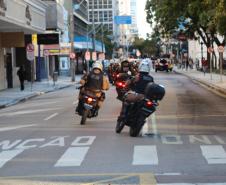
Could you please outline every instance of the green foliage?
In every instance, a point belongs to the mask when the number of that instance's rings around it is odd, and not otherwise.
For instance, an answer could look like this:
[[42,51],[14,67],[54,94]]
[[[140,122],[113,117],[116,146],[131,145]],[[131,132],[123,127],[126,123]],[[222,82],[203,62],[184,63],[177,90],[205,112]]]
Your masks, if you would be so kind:
[[[155,22],[155,29],[160,33],[160,37],[172,37],[172,33],[178,32],[179,28],[185,28],[181,30],[190,38],[194,38],[196,35],[202,38],[203,42],[209,47],[211,38],[210,38],[207,33],[210,33],[212,38],[214,38],[217,44],[221,44],[216,36],[217,33],[225,37],[226,33],[226,0],[147,0],[146,7],[147,16],[147,20],[152,26]],[[179,26],[179,22],[181,24],[183,21],[183,26]],[[225,40],[224,38],[223,44],[225,44]],[[189,19],[189,21],[185,21]]]

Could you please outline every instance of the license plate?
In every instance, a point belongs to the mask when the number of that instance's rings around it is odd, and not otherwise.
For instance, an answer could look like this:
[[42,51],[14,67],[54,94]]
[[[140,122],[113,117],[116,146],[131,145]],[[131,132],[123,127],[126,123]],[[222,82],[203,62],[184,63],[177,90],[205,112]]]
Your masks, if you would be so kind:
[[150,114],[154,112],[153,110],[148,109],[144,107],[141,109],[144,110],[146,112],[150,113]]
[[90,110],[94,107],[92,105],[85,103],[84,106],[86,109]]

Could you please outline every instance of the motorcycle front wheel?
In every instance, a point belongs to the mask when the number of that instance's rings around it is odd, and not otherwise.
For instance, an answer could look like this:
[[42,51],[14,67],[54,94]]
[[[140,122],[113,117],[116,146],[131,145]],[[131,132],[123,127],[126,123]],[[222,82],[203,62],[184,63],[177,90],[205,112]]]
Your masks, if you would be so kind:
[[88,114],[89,113],[88,110],[83,110],[82,116],[80,124],[83,125],[85,124]]

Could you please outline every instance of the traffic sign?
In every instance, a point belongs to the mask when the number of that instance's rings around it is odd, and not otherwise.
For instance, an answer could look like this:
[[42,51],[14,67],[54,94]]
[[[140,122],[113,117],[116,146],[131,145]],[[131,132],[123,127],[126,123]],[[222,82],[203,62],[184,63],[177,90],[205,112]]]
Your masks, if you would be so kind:
[[215,50],[211,47],[209,47],[208,50],[209,53],[211,53]]
[[222,53],[224,52],[224,47],[223,46],[219,46],[218,49],[219,52]]
[[96,52],[92,52],[92,60],[95,61],[97,60],[97,53]]
[[141,54],[139,50],[136,50],[136,55],[137,57],[141,56]]
[[70,59],[75,59],[76,56],[75,53],[70,53]]
[[88,61],[91,59],[90,52],[88,51],[86,51],[85,56],[85,60]]
[[99,56],[100,61],[101,60],[105,60],[105,53],[100,53]]
[[49,56],[49,50],[43,50],[43,55],[45,56]]
[[34,54],[34,45],[30,43],[29,43],[26,48],[26,54],[27,60],[32,61],[33,61],[35,57]]

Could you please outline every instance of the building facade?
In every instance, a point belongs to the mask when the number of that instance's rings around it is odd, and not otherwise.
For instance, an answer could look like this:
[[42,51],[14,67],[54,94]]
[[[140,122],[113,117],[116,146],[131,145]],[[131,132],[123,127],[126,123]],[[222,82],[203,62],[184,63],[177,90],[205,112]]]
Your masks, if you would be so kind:
[[[23,60],[27,59],[22,59],[17,56],[19,55],[26,55],[26,49],[25,51],[26,43],[26,35],[30,35],[34,33],[41,33],[45,32],[46,28],[46,16],[47,4],[40,0],[29,0],[31,1],[23,0],[0,0],[0,90],[8,88],[12,88],[18,86],[19,82],[17,74],[16,75],[17,71],[20,66],[25,64],[30,65]],[[17,47],[25,49],[21,52],[19,54],[16,50]]]
[[113,18],[114,16],[114,10],[115,0],[89,0],[89,21],[91,25],[94,20],[94,24],[97,26],[103,24],[104,26],[104,30],[106,30],[109,32],[113,32],[114,28]]
[[136,12],[137,6],[137,0],[130,0],[130,14],[132,19],[132,23],[130,27],[130,33],[132,37],[134,37],[138,36],[138,32],[137,21],[137,10]]

